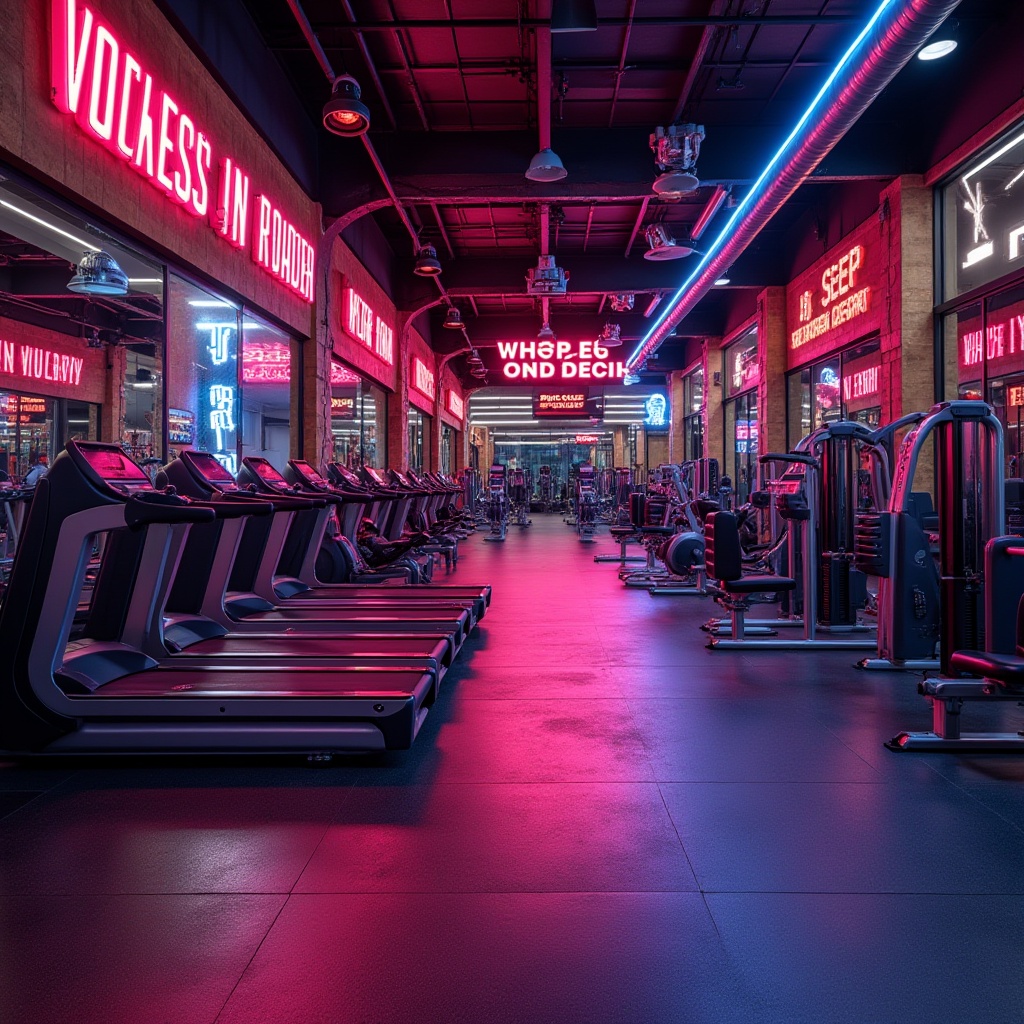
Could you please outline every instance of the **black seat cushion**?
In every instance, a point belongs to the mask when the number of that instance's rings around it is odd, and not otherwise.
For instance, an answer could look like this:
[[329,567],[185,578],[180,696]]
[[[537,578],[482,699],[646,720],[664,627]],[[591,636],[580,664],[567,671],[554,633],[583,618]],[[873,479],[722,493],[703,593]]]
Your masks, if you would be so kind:
[[671,535],[677,532],[675,526],[662,526],[644,525],[641,529],[641,533],[645,535]]
[[612,536],[618,538],[627,537],[631,536],[637,532],[635,527],[631,526],[613,526],[608,530]]
[[793,590],[796,585],[795,579],[771,575],[748,575],[736,580],[720,581],[721,588],[728,593],[737,593],[776,592]]
[[1024,657],[986,652],[970,651],[959,651],[952,654],[951,667],[957,671],[981,677],[994,679],[1004,683],[1010,688],[1016,690],[1024,688]]

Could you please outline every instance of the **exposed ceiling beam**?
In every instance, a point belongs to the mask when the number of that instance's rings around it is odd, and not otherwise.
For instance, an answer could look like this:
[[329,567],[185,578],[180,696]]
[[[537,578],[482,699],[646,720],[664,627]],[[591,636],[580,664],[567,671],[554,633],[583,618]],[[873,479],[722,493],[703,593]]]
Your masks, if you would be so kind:
[[[774,26],[836,25],[840,26],[861,24],[862,18],[855,15],[789,15],[677,16],[670,15],[637,17],[632,20],[633,27]],[[320,20],[316,27],[318,33],[334,30],[357,30],[363,32],[393,32],[397,30],[435,29],[494,29],[509,28],[516,29],[550,27],[550,20],[542,18],[460,18],[456,21],[449,19],[410,19],[380,20],[367,19],[351,24]],[[623,17],[598,17],[598,27],[625,27],[631,19]]]

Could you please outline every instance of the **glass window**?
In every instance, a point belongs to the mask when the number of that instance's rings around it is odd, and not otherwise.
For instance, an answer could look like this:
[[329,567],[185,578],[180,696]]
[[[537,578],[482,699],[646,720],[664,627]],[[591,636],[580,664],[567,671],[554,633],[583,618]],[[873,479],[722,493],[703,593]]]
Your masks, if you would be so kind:
[[1024,177],[1019,173],[1024,162],[1024,123],[1019,123],[958,172],[957,178],[942,189],[943,262],[944,266],[943,294],[948,300],[1024,267]]
[[736,504],[742,504],[747,501],[751,490],[756,489],[758,480],[759,428],[757,400],[757,391],[753,390],[726,404],[727,435],[733,438],[733,484]]
[[408,414],[409,467],[415,471],[429,471],[429,459],[431,418],[410,405]]
[[193,448],[211,453],[234,475],[238,469],[238,429],[240,420],[238,350],[238,338],[241,325],[241,311],[237,306],[171,273],[168,280],[167,380],[166,385],[170,429],[178,440],[172,446],[178,450]]
[[699,368],[683,378],[683,393],[684,403],[683,426],[684,460],[695,460],[704,457],[704,368]]
[[756,326],[724,350],[725,368],[725,397],[727,398],[755,387],[758,379],[758,347],[757,330]]
[[137,461],[162,457],[162,382],[157,355],[129,349],[126,353],[124,389],[123,419],[121,441],[126,452]]
[[334,359],[331,370],[333,460],[355,470],[364,465],[371,468],[385,468],[387,453],[387,393],[381,388],[367,381],[346,366]]
[[291,438],[290,419],[292,376],[291,337],[247,312],[242,322],[241,415],[242,437],[242,455],[266,458],[278,471],[283,471],[290,456]]
[[453,474],[455,465],[455,457],[456,431],[450,425],[444,425],[442,431],[440,458],[440,473],[447,475]]
[[787,444],[791,451],[801,439],[809,434],[811,429],[811,368],[805,368],[788,375],[787,379],[788,387],[788,396]]

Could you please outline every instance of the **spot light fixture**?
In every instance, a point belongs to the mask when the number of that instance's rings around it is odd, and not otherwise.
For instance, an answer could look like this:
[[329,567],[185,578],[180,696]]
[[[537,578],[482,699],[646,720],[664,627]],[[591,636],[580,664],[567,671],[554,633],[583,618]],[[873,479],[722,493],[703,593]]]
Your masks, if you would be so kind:
[[464,327],[460,310],[454,306],[449,306],[442,327],[453,330],[460,330]]
[[333,82],[331,99],[324,105],[322,118],[324,127],[333,134],[343,137],[357,137],[367,132],[370,125],[370,111],[360,99],[361,91],[357,81],[350,75],[341,75]]
[[424,245],[418,249],[416,261],[412,272],[418,276],[431,277],[439,275],[442,269],[438,259],[436,249],[431,245]]

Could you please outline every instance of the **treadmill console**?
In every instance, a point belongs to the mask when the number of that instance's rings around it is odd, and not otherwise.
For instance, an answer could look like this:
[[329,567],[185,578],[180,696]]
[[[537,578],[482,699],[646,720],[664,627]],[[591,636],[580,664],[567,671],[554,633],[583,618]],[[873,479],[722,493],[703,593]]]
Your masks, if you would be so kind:
[[236,485],[235,479],[229,470],[210,453],[197,451],[182,451],[179,455],[179,459],[183,460],[204,482],[219,490],[233,489]]
[[312,487],[327,490],[330,486],[327,480],[305,460],[290,460],[290,464],[298,476],[302,478],[303,482]]
[[153,491],[154,487],[145,472],[127,455],[118,446],[92,442],[73,442],[74,449],[91,472],[94,483],[98,482],[121,495],[127,495],[140,491]]
[[383,488],[386,488],[386,483],[377,470],[371,467],[363,466],[363,472],[367,474],[375,484]]
[[285,492],[291,492],[293,488],[282,475],[268,460],[258,457],[245,457],[243,461],[243,468],[253,473],[268,487],[276,491]]
[[361,491],[365,491],[366,487],[356,474],[339,463],[333,462],[328,464],[327,471],[329,480],[336,485],[346,486]]

